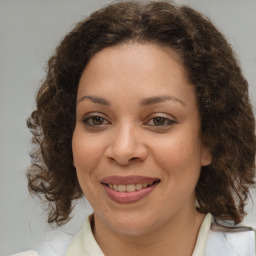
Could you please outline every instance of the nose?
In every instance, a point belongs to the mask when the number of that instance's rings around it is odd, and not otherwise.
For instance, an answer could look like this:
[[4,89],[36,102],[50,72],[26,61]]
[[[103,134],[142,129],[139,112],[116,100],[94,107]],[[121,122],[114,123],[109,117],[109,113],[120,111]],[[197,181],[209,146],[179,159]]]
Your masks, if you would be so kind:
[[140,162],[144,160],[147,156],[147,147],[142,143],[143,139],[141,135],[135,127],[131,127],[131,125],[120,125],[120,127],[116,127],[116,129],[111,137],[110,143],[105,152],[106,157],[115,162],[121,165],[128,165],[132,162]]

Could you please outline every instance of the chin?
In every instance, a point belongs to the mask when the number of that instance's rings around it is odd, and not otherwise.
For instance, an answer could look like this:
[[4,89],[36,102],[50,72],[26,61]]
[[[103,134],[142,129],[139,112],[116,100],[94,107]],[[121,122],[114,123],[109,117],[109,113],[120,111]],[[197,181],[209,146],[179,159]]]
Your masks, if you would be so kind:
[[141,214],[132,217],[129,215],[122,214],[124,215],[120,217],[122,218],[115,217],[112,223],[112,228],[113,230],[121,235],[126,236],[139,236],[148,233],[152,230],[154,229],[153,224],[154,222],[152,218],[146,218]]

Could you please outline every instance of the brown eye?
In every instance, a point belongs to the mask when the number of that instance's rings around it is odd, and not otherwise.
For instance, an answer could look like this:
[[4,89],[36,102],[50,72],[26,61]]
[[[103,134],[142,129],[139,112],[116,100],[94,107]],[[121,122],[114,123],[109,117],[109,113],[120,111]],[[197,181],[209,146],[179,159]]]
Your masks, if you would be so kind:
[[99,125],[103,124],[104,120],[105,119],[99,116],[96,116],[91,118],[93,125]]
[[166,124],[166,120],[168,119],[161,117],[157,117],[153,118],[153,121],[154,125],[159,126],[165,125]]
[[155,116],[157,117],[154,117],[147,122],[147,125],[152,126],[162,127],[166,127],[170,126],[175,123],[177,122],[173,120],[165,117],[159,116]]
[[109,122],[104,118],[100,116],[94,115],[95,116],[90,116],[83,119],[83,122],[86,126],[91,127],[103,126],[107,124],[109,124]]

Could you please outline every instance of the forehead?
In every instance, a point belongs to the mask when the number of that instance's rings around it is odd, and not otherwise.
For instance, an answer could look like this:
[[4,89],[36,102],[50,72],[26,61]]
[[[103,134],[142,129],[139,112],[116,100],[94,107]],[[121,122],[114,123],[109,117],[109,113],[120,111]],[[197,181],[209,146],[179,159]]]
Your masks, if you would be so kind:
[[186,98],[191,96],[191,90],[194,94],[194,86],[190,85],[186,78],[186,73],[179,57],[174,51],[169,48],[153,44],[130,43],[106,48],[95,54],[85,68],[80,79],[78,91],[78,98],[91,93],[96,96],[108,95],[111,91],[114,95],[137,97],[151,97],[157,95],[172,94],[169,96]]
[[94,55],[92,57],[85,67],[84,72],[89,69],[97,67],[100,68],[104,65],[108,65],[104,67],[108,67],[115,68],[121,70],[126,70],[139,67],[138,71],[143,72],[154,70],[158,67],[158,68],[162,68],[163,63],[170,67],[168,68],[174,68],[185,74],[185,69],[183,65],[180,57],[174,50],[169,47],[165,46],[161,46],[157,44],[147,43],[130,42],[105,48],[98,52]]

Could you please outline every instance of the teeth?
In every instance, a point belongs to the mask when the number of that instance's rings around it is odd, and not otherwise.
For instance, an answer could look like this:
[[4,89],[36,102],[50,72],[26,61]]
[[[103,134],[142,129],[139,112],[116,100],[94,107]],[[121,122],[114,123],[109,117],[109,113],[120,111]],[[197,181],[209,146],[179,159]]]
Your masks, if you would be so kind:
[[136,185],[134,184],[128,184],[126,187],[126,191],[129,192],[134,192],[135,190]]
[[145,183],[129,184],[126,185],[122,184],[108,184],[108,187],[116,191],[121,192],[132,192],[140,190],[149,186],[153,184],[155,182],[150,182],[152,183]]
[[127,185],[118,185],[118,191],[121,192],[126,192],[127,191],[126,186]]
[[143,183],[142,186],[144,188],[148,187],[147,186],[147,183]]
[[135,187],[136,190],[141,190],[143,186],[142,184],[136,184]]

